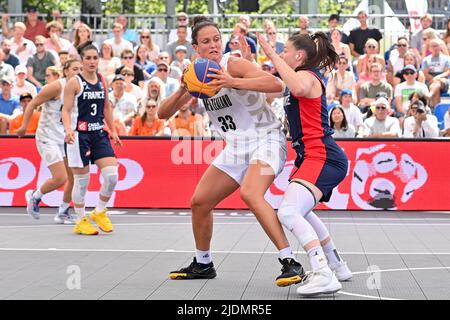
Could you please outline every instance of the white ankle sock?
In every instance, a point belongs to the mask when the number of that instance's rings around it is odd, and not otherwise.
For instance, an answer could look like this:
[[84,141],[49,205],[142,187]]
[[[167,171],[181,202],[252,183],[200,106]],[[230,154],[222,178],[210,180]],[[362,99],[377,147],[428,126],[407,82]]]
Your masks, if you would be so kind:
[[81,220],[85,215],[85,207],[80,208],[76,207],[74,207],[74,210],[76,214],[78,219]]
[[99,213],[105,209],[108,201],[106,201],[106,202],[99,199],[98,204],[95,209],[97,213]]
[[279,258],[282,260],[286,258],[291,258],[295,260],[295,257],[290,246],[289,246],[285,248],[280,250],[279,253]]
[[310,258],[311,267],[313,272],[317,271],[325,266],[327,266],[327,260],[323,251],[322,247],[318,246],[309,250],[307,253],[309,258]]
[[40,188],[39,188],[35,190],[32,196],[34,197],[32,198],[38,199],[38,200],[42,198],[43,195],[41,191],[40,192]]
[[58,212],[61,213],[63,213],[68,207],[69,209],[70,204],[71,203],[69,203],[62,201],[59,207],[59,208]]
[[196,257],[197,263],[206,264],[208,264],[212,262],[212,257],[211,252],[210,250],[206,251],[204,251],[196,250]]

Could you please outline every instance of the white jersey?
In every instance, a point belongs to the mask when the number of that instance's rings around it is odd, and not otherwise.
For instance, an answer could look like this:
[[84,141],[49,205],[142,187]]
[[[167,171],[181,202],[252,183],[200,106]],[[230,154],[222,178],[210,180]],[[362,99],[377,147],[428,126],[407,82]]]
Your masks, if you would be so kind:
[[[243,138],[255,137],[265,135],[270,131],[280,131],[282,126],[281,122],[277,118],[266,101],[266,94],[254,91],[226,88],[222,88],[215,96],[207,99],[202,99],[203,104],[210,119],[222,137],[229,143],[237,140]],[[230,55],[228,53],[223,56],[220,62],[221,67],[227,71],[227,66]]]
[[59,144],[64,144],[65,133],[62,121],[62,117],[61,112],[63,104],[64,99],[63,94],[66,83],[66,79],[59,79],[61,86],[61,93],[60,98],[48,101],[44,104],[41,114],[37,131],[36,132],[36,139],[41,142],[45,142],[50,141]]

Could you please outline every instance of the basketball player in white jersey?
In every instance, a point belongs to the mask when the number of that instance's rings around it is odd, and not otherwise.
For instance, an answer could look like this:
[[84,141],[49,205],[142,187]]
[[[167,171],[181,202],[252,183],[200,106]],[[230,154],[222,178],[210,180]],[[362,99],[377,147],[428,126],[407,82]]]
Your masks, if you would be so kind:
[[45,183],[35,190],[30,190],[26,192],[27,207],[27,212],[36,219],[40,219],[39,204],[43,195],[53,191],[65,185],[63,198],[59,208],[58,212],[54,218],[55,222],[61,224],[75,224],[75,219],[69,212],[73,182],[73,176],[71,170],[68,168],[66,154],[64,148],[64,130],[61,118],[61,111],[63,103],[63,97],[64,87],[69,79],[81,71],[81,65],[79,61],[75,60],[68,60],[63,67],[64,77],[44,86],[40,92],[30,103],[25,112],[22,126],[16,131],[17,135],[22,136],[24,135],[34,109],[42,105],[42,110],[36,135],[36,143],[38,151],[42,159],[46,164],[53,177],[44,182]]
[[[196,19],[192,35],[194,48],[201,58],[208,58],[220,64],[222,70],[216,70],[217,96],[203,100],[208,116],[228,144],[203,175],[191,200],[193,230],[197,249],[193,262],[187,267],[170,273],[170,279],[210,279],[216,276],[210,249],[213,225],[212,211],[216,205],[240,187],[240,196],[255,215],[262,227],[279,251],[279,259],[283,266],[282,273],[276,280],[277,286],[286,286],[300,282],[304,274],[301,264],[296,261],[276,214],[270,204],[264,199],[264,195],[278,174],[283,170],[286,157],[286,139],[281,130],[281,125],[265,100],[265,93],[282,91],[282,82],[273,76],[266,73],[247,60],[222,54],[221,35],[216,23],[201,17]],[[169,118],[192,97],[183,86],[177,91],[162,102],[158,112],[159,118]]]

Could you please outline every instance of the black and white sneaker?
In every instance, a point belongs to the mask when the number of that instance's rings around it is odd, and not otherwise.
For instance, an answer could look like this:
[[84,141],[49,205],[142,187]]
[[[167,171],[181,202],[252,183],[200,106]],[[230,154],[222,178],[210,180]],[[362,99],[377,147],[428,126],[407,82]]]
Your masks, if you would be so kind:
[[195,256],[192,263],[186,268],[182,268],[179,270],[170,272],[169,277],[174,280],[195,279],[211,279],[216,277],[216,271],[213,262],[206,264],[197,263]]
[[280,263],[282,264],[281,275],[276,278],[276,282],[277,286],[282,287],[289,286],[301,282],[305,275],[304,269],[301,264],[294,259],[290,258],[281,259],[279,258]]

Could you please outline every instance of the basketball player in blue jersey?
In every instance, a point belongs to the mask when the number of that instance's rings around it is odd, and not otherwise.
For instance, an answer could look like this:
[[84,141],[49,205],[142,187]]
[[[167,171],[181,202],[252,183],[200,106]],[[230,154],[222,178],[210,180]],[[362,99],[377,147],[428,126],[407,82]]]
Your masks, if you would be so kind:
[[[72,194],[75,212],[79,219],[74,229],[75,234],[90,235],[97,235],[98,231],[89,221],[94,221],[103,232],[113,232],[113,226],[107,214],[106,205],[113,193],[118,180],[118,164],[108,134],[103,130],[104,121],[110,130],[110,136],[116,145],[120,146],[121,142],[115,130],[113,123],[112,109],[108,99],[107,87],[103,78],[97,71],[99,60],[99,54],[97,48],[92,45],[88,45],[80,50],[82,65],[82,73],[69,80],[64,90],[64,103],[62,114],[67,152],[68,164],[74,175],[74,184]],[[89,163],[94,163],[100,168],[103,181],[99,195],[98,205],[88,217],[85,216],[85,197],[89,183]]]
[[[192,263],[188,266],[170,273],[170,278],[175,280],[190,279],[209,279],[217,277],[210,248],[213,229],[213,217],[212,210],[224,199],[240,187],[240,196],[253,213],[270,239],[279,250],[279,260],[282,265],[282,272],[275,281],[278,286],[287,286],[300,282],[304,274],[301,264],[296,261],[288,241],[272,206],[265,200],[264,195],[278,174],[283,170],[286,157],[286,139],[281,130],[281,125],[267,103],[265,93],[282,91],[282,82],[258,68],[249,61],[222,53],[221,32],[214,22],[203,17],[195,17],[192,35],[192,43],[200,57],[212,60],[219,64],[222,70],[214,70],[217,87],[217,92],[213,97],[203,100],[208,116],[225,140],[227,145],[205,172],[197,186],[191,201],[193,230],[197,249]],[[158,114],[159,118],[169,118],[187,102],[192,98],[190,94],[184,86],[161,102]]]
[[333,190],[346,176],[348,168],[348,158],[331,136],[333,131],[328,124],[325,86],[320,71],[327,68],[333,69],[338,57],[323,31],[311,35],[294,34],[287,40],[282,57],[278,55],[264,38],[258,33],[258,40],[267,57],[271,60],[289,90],[289,94],[285,107],[292,140],[292,146],[298,155],[295,164],[297,168],[291,176],[288,187],[278,210],[278,216],[281,223],[295,235],[307,253],[313,270],[298,289],[297,293],[303,296],[334,293],[343,288],[339,281],[345,281],[352,277],[351,271],[340,257],[325,225],[312,210],[320,202],[328,202]]

